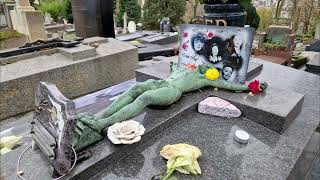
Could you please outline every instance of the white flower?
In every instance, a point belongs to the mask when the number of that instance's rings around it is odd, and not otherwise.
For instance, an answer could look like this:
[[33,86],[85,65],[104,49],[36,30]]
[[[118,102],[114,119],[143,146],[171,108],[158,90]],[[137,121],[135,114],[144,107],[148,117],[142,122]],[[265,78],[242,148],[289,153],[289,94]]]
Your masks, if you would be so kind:
[[125,121],[118,123],[116,123],[108,128],[108,132],[107,135],[113,144],[132,144],[141,140],[141,135],[143,135],[145,131],[145,129],[139,122],[132,120],[127,120],[129,121]]

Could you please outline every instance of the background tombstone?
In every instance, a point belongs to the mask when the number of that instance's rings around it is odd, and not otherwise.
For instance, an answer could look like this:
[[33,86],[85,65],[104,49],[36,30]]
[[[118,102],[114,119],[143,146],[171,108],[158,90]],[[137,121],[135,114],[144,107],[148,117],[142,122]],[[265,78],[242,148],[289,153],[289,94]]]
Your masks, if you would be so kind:
[[130,21],[128,24],[128,29],[129,33],[133,33],[136,32],[136,23],[134,21]]
[[298,27],[297,31],[296,32],[297,35],[302,35],[303,34],[304,24],[305,23],[301,22]]
[[15,2],[13,1],[6,1],[8,2],[3,2],[4,8],[4,14],[6,19],[7,25],[9,29],[13,29],[13,28],[11,20],[10,11],[13,10],[14,10],[15,4]]
[[127,24],[128,15],[127,17],[127,12],[124,12],[123,19],[123,29],[122,33],[124,34],[128,33],[128,29],[127,26],[128,22]]
[[77,36],[84,37],[92,37],[96,36],[107,37],[115,37],[113,18],[113,1],[109,0],[71,0],[72,8],[72,12],[76,33]]
[[53,19],[49,13],[45,13],[44,17],[45,23],[45,25],[49,25],[52,24],[53,20]]
[[44,20],[43,15],[41,11],[36,11],[30,4],[29,0],[16,0],[16,6],[13,11],[12,9],[10,12],[11,19],[13,28],[14,29],[23,34],[27,35],[30,42],[32,42],[36,41],[40,39],[45,40],[47,39],[46,31],[44,25]]
[[168,17],[165,17],[161,20],[160,25],[160,32],[171,32],[171,27],[172,29],[171,25],[170,20]]
[[316,24],[315,35],[315,39],[320,39],[320,22],[319,20]]

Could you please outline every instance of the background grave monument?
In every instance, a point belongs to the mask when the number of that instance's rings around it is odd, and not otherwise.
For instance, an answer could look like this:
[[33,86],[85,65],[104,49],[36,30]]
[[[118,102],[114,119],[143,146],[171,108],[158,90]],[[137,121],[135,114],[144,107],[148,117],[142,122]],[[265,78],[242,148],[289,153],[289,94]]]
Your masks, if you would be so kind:
[[318,22],[317,22],[316,26],[315,35],[315,39],[320,39],[320,21]]
[[136,32],[136,23],[133,21],[129,21],[128,25],[128,29],[129,33],[132,33]]
[[43,15],[40,11],[36,11],[30,4],[31,3],[27,0],[16,0],[16,5],[14,9],[10,11],[10,13],[12,24],[13,29],[17,30],[19,32],[28,36],[28,40],[31,42],[37,41],[38,39],[45,40],[47,39],[46,31],[44,25],[44,20]]
[[73,18],[76,32],[76,35],[82,37],[93,37],[97,36],[104,37],[115,37],[113,18],[113,1],[97,0],[71,0]]
[[123,16],[123,28],[122,33],[124,34],[128,33],[127,21],[128,19],[127,12],[125,12]]

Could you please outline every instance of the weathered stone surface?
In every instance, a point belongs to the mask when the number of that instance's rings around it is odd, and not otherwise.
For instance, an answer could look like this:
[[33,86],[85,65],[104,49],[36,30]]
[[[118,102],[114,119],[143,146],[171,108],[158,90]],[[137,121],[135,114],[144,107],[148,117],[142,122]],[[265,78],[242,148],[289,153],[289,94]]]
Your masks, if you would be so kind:
[[[34,92],[40,81],[48,81],[54,83],[64,95],[70,98],[79,96],[134,78],[134,71],[138,65],[138,59],[137,48],[127,43],[112,39],[109,39],[109,42],[101,44],[96,49],[97,55],[90,58],[74,61],[65,56],[60,53],[48,54],[30,58],[10,64],[0,66],[1,75],[0,86],[0,119],[1,119],[34,109]],[[19,59],[24,59],[22,54]]]
[[320,52],[320,39],[316,39],[306,47],[306,51],[313,51]]
[[69,58],[70,59],[74,60],[74,61],[88,58],[93,57],[96,55],[97,55],[95,48],[88,45],[83,45],[81,44],[77,46],[72,48],[58,48],[58,51],[62,54]]
[[199,103],[198,108],[198,112],[203,114],[207,114],[215,116],[224,117],[237,117],[241,116],[241,111],[235,106],[229,102],[220,98],[216,97],[209,97]]
[[82,42],[82,44],[86,45],[90,45],[92,43],[97,43],[101,44],[102,43],[106,43],[108,42],[108,38],[101,37],[97,37],[96,35],[96,37],[92,37],[84,39]]
[[27,41],[28,43],[28,39],[27,36],[23,35],[22,36],[16,37],[11,38],[3,40],[0,41],[0,50],[4,50],[7,49],[19,47],[23,46]]
[[18,6],[14,9],[16,10],[11,10],[10,12],[13,28],[19,32],[23,34],[27,35],[30,42],[33,42],[40,39],[45,40],[47,39],[46,31],[44,25],[44,20],[43,15],[41,11],[35,11],[33,7],[31,6]]
[[140,38],[138,40],[145,43],[150,43],[162,45],[174,43],[176,43],[178,39],[178,34],[170,33],[160,33],[156,34]]

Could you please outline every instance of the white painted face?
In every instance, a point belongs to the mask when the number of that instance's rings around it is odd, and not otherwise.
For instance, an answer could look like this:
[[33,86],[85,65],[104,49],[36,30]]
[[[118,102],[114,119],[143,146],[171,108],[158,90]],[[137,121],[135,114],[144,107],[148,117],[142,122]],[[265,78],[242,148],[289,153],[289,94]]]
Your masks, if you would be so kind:
[[230,67],[224,67],[223,70],[223,76],[226,80],[230,79],[233,72],[232,68]]
[[219,50],[217,46],[213,46],[212,49],[212,53],[215,57],[216,55],[217,57],[218,53]]
[[242,44],[242,40],[240,36],[235,36],[233,40],[233,42],[235,46],[236,47],[240,47]]
[[204,45],[204,43],[198,39],[195,39],[194,42],[194,47],[195,51],[199,51],[202,50],[202,49]]

